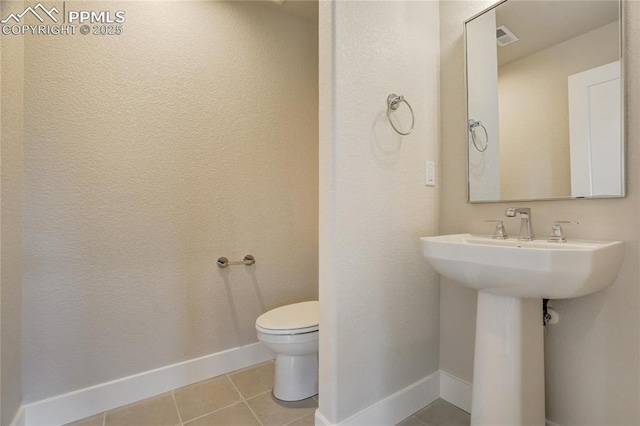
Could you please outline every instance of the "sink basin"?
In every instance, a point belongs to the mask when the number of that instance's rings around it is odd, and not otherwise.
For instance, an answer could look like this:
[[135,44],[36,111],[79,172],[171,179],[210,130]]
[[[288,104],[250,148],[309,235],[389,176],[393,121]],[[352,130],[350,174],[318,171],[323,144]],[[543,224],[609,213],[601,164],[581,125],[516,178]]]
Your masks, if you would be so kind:
[[542,298],[555,299],[583,296],[600,290],[614,282],[624,257],[624,242],[574,241],[563,243],[550,243],[543,240],[521,241],[516,239],[498,240],[490,237],[467,234],[451,235],[421,238],[424,256],[441,275],[478,290],[471,418],[471,426],[504,425],[545,425],[544,352],[542,309]]
[[619,241],[612,242],[579,240],[562,243],[554,243],[543,240],[522,241],[512,238],[505,240],[497,240],[490,237],[467,234],[456,234],[421,238],[424,256],[441,275],[478,290],[483,290],[490,293],[525,298],[540,298],[557,299],[579,297],[598,291],[611,284],[615,279],[624,258],[624,243]]

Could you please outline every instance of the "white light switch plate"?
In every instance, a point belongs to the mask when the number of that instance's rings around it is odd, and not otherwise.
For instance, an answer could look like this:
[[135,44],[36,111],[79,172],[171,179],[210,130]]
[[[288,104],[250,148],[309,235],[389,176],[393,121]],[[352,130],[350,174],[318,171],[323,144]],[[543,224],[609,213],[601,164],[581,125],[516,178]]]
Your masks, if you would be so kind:
[[428,186],[435,186],[436,182],[436,178],[435,163],[432,161],[426,161],[426,180],[425,185]]

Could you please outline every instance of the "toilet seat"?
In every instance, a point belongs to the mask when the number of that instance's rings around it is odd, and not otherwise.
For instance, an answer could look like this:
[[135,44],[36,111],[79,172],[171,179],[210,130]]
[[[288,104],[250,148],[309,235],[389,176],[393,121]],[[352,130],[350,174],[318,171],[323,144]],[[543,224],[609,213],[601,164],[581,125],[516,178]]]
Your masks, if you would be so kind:
[[318,331],[319,327],[319,310],[318,301],[311,301],[293,304],[274,309],[263,314],[256,320],[256,330],[264,334],[279,335],[305,334]]

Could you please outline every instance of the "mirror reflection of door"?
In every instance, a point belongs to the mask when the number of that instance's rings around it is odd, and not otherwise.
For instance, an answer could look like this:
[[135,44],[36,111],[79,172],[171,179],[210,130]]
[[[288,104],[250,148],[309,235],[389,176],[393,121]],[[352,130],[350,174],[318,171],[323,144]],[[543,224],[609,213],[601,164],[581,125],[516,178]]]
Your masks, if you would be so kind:
[[[590,90],[588,112],[580,113],[602,118],[598,128],[589,129],[584,136],[591,143],[589,154],[574,153],[570,133],[570,112],[569,77],[616,62],[620,63],[620,10],[618,1],[523,1],[509,0],[468,21],[466,27],[468,118],[495,124],[488,149],[480,154],[471,142],[469,148],[469,198],[470,202],[614,196],[624,196],[623,144],[620,72],[618,70],[618,104],[611,106],[616,98],[611,94],[614,84],[593,83]],[[577,170],[581,170],[581,180],[588,183],[579,188]],[[486,76],[492,71],[497,78],[497,89],[493,79]],[[492,27],[494,43],[486,42]],[[605,120],[601,115],[605,111],[609,114]],[[605,174],[616,179],[604,179]]]
[[571,167],[571,189],[573,197],[606,196],[621,194],[622,188],[621,160],[622,156],[621,133],[620,125],[621,109],[620,60],[612,63],[591,69],[568,77],[569,98],[570,145]]

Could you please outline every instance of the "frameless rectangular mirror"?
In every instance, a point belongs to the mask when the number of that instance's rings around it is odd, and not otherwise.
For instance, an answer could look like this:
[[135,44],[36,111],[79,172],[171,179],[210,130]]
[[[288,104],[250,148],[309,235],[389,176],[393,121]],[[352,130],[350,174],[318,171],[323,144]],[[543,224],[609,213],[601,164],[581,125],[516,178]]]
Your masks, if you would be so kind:
[[468,171],[468,200],[472,202],[625,197],[624,148],[624,105],[623,86],[621,5],[619,0],[581,1],[534,1],[505,0],[465,21],[465,46],[467,97]]

